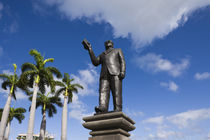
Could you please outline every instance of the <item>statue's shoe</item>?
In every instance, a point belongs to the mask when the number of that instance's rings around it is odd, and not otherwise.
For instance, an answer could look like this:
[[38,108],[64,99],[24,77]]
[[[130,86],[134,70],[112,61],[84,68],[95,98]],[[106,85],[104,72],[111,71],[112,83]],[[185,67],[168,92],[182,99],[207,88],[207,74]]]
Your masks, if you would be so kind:
[[102,107],[97,107],[96,105],[95,110],[95,111],[98,115],[100,113],[104,113],[108,111],[106,109]]

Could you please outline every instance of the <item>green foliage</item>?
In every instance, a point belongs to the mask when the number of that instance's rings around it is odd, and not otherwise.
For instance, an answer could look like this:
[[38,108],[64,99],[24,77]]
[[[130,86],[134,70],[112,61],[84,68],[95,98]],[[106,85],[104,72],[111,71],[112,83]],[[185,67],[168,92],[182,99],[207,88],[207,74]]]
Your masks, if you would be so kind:
[[[22,119],[23,121],[25,117],[24,114],[26,111],[26,109],[22,108],[10,108],[9,117],[8,118],[8,122],[11,122],[15,117],[16,121],[17,119],[19,123],[22,123]],[[1,121],[3,110],[3,108],[0,108],[0,119]]]
[[25,91],[27,91],[28,90],[25,84],[22,82],[21,81],[17,74],[16,73],[17,65],[15,64],[13,64],[14,68],[14,73],[13,75],[5,74],[0,74],[0,79],[2,79],[3,80],[2,87],[4,90],[7,90],[9,87],[10,93],[16,101],[15,91],[16,93],[17,89],[18,88],[19,88]]
[[[52,115],[57,113],[57,110],[55,106],[56,105],[60,107],[62,107],[63,106],[61,100],[61,98],[57,96],[53,96],[49,97],[49,92],[47,95],[39,93],[38,94],[37,99],[36,108],[41,107],[42,107],[42,115],[45,111],[47,112],[49,117],[53,117],[54,116]],[[30,96],[29,98],[30,102],[32,100],[32,96]]]
[[44,59],[44,57],[36,50],[34,49],[30,51],[29,54],[34,57],[36,63],[35,64],[29,63],[28,62],[23,64],[21,68],[22,72],[21,78],[22,82],[27,84],[27,86],[32,88],[35,81],[38,84],[39,90],[43,95],[46,91],[46,86],[50,86],[51,90],[51,92],[55,92],[55,83],[53,75],[54,75],[58,78],[61,78],[62,76],[58,69],[54,67],[46,67],[46,63],[48,62],[52,62],[55,60],[52,58]]
[[60,90],[59,88],[56,92],[57,97],[58,96],[62,94],[67,97],[68,97],[68,103],[72,102],[73,95],[73,91],[74,93],[78,93],[78,88],[83,89],[83,88],[80,84],[74,83],[75,84],[71,83],[75,80],[73,79],[71,79],[69,74],[68,73],[64,73],[64,79],[63,77],[62,82],[56,81],[56,85],[60,86]]

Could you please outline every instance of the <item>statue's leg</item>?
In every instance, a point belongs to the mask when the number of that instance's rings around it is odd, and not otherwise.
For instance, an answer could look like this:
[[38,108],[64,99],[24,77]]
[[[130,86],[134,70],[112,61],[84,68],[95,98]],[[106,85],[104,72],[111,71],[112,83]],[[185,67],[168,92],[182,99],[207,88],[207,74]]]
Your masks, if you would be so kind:
[[108,110],[109,105],[110,91],[110,85],[109,81],[105,79],[101,79],[100,82],[99,97],[99,108],[102,109],[102,112],[107,112]]
[[115,111],[122,111],[122,80],[119,79],[118,76],[111,76],[111,89],[113,98],[114,110]]

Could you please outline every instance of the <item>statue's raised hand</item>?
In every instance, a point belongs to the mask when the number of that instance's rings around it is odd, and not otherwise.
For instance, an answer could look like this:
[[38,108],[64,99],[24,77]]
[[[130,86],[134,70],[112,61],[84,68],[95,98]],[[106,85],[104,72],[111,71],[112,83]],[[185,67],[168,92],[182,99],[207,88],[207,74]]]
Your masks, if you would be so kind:
[[82,42],[83,45],[86,50],[90,51],[92,48],[90,43],[89,43],[85,38]]

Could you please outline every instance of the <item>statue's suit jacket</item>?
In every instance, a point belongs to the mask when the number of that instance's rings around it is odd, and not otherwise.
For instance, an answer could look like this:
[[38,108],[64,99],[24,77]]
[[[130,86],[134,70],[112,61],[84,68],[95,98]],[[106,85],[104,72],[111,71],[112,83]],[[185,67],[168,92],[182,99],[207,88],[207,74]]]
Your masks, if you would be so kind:
[[89,51],[89,52],[93,65],[98,66],[99,64],[103,65],[101,67],[101,72],[100,77],[103,77],[106,73],[108,69],[109,74],[117,76],[122,72],[125,73],[125,62],[123,54],[121,49],[109,48],[109,49],[105,51],[97,57],[96,58],[92,50]]

